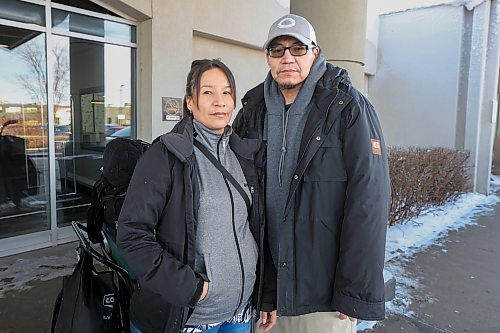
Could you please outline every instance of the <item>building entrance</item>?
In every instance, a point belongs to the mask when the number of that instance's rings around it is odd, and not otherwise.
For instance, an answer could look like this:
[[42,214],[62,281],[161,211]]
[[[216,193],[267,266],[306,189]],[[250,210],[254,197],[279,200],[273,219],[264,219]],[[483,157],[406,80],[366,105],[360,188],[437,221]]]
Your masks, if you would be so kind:
[[135,137],[136,53],[135,24],[113,15],[106,9],[91,11],[87,8],[76,8],[60,2],[38,1],[3,0],[0,9],[0,256],[40,247],[58,244],[73,239],[69,225],[73,220],[84,221],[93,183],[99,178],[105,144],[117,137]]

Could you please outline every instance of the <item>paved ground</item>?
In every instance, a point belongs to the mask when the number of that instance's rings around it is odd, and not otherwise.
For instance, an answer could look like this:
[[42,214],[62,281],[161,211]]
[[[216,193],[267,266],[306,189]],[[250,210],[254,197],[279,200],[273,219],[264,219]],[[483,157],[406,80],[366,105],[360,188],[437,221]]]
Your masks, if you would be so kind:
[[[24,273],[16,268],[23,265],[30,275],[49,280],[34,280],[30,282],[20,290],[6,292],[0,299],[0,333],[41,333],[50,332],[52,312],[57,294],[62,287],[62,280],[61,275],[69,273],[76,262],[75,250],[77,243],[71,243],[52,248],[48,248],[8,257],[0,258],[0,293],[15,281],[13,276],[24,278]],[[30,273],[33,270],[40,272],[36,274]],[[54,259],[58,259],[58,263],[54,264]],[[50,278],[55,275],[60,277]],[[13,273],[8,273],[14,269]]]
[[[414,300],[409,309],[415,314],[411,317],[403,316],[390,316],[375,329],[373,333],[394,333],[398,332],[413,333],[457,333],[461,332],[478,333],[500,333],[500,203],[490,214],[476,217],[478,224],[450,233],[441,246],[432,246],[425,251],[415,255],[413,259],[403,264],[407,276],[417,281],[419,285],[411,291]],[[76,260],[74,256],[75,242],[54,248],[50,248],[4,258],[0,258],[0,332],[16,333],[49,332],[54,300],[61,287],[61,278],[51,278],[45,274],[34,274],[48,281],[35,280],[28,283],[32,289],[7,292],[2,296],[4,288],[13,282],[13,278],[8,274],[14,264],[24,268],[30,276],[30,269],[39,272],[45,270],[57,275],[70,271]],[[22,273],[17,271],[16,276]]]
[[477,217],[478,224],[461,229],[450,233],[441,246],[435,245],[418,254],[410,261],[402,264],[408,277],[418,282],[419,286],[411,291],[414,300],[409,310],[414,312],[412,318],[404,316],[390,316],[377,328],[372,332],[381,333],[394,333],[398,332],[413,333],[436,333],[440,332],[453,333],[465,332],[476,333],[500,333],[500,204],[497,204],[492,212],[484,216]]

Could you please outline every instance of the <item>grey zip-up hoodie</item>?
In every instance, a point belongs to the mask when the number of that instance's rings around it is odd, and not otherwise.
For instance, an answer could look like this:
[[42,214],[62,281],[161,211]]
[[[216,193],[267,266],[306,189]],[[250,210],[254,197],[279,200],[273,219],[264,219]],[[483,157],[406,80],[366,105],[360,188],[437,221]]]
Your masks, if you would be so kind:
[[[229,181],[230,193],[220,172],[196,147],[194,151],[199,171],[198,175],[200,191],[200,202],[196,235],[196,246],[195,271],[206,274],[210,280],[208,293],[204,299],[197,304],[187,324],[192,325],[219,323],[230,319],[237,313],[243,310],[250,299],[256,277],[256,267],[258,255],[258,248],[249,228],[247,206],[239,193]],[[232,129],[228,126],[222,135],[208,129],[200,123],[193,120],[193,125],[197,134],[194,139],[202,143],[222,164],[244,189],[251,198],[241,167],[234,153],[229,146],[229,139]],[[230,203],[232,194],[234,204]]]
[[289,194],[289,189],[297,164],[300,143],[309,112],[313,107],[314,103],[313,96],[317,83],[326,71],[326,60],[321,51],[310,71],[310,73],[302,86],[297,97],[287,112],[284,108],[285,103],[277,84],[269,71],[264,84],[264,94],[267,111],[266,116],[267,130],[264,134],[264,139],[268,141],[267,157],[266,210],[266,216],[268,223],[269,241],[272,257],[276,266],[278,265],[279,251],[279,237],[286,201]]

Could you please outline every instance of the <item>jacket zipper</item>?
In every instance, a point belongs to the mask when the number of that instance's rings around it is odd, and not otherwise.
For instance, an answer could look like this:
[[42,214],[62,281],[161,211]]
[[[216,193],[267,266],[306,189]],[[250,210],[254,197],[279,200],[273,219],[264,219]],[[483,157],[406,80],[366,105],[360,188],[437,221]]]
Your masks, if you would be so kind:
[[[301,162],[304,157],[307,150],[311,141],[314,136],[317,129],[311,134],[311,135],[308,139],[307,143],[306,144],[302,153],[297,161],[297,167]],[[324,120],[326,120],[331,107],[335,99],[333,99],[329,104],[327,110],[328,110],[323,120],[319,125],[317,128],[319,128],[322,126],[324,126]],[[296,168],[294,171],[295,171],[298,169]]]
[[264,231],[260,223],[255,223],[258,221],[262,221],[259,210],[260,206],[258,200],[259,200],[258,196],[255,192],[255,186],[250,186],[250,191],[252,195],[252,210],[251,210],[253,217],[251,221],[254,223],[254,228],[259,231],[259,242],[258,246],[259,260],[259,266],[258,288],[256,304],[257,304],[257,309],[261,307],[264,269],[264,261],[263,242],[265,230]]
[[[237,236],[235,222],[235,216],[234,218],[235,213],[234,200],[232,192],[227,179],[223,176],[224,181],[228,190],[230,196],[231,206],[232,227],[233,231],[233,235],[235,243],[237,250],[240,267],[241,275],[241,280],[242,286],[238,303],[238,305],[233,314],[233,318],[237,314],[238,310],[242,304],[245,286],[245,274],[243,262],[241,252],[240,245]],[[219,140],[217,147],[217,158],[221,164],[219,149],[222,138],[221,136],[221,140]]]
[[[296,167],[294,170],[293,174],[297,174],[297,170],[299,165],[302,161],[308,149],[313,137],[314,137],[314,133],[322,126],[324,126],[324,121],[322,121],[308,139],[303,151],[298,153],[301,153],[297,161]],[[288,208],[291,193],[290,192],[286,202],[285,209],[285,218],[287,217],[288,211],[287,206]],[[329,104],[327,110],[328,110],[326,115],[324,119],[327,119],[329,111],[335,100],[334,98]]]

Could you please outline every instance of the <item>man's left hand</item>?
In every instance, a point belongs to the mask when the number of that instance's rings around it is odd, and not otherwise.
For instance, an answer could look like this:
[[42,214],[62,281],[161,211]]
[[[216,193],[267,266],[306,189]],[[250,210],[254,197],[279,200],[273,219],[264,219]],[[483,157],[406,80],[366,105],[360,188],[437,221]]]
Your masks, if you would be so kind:
[[350,321],[355,322],[357,319],[346,315],[342,313],[339,313],[339,318],[340,320],[344,320],[348,318]]
[[263,331],[268,331],[272,329],[276,323],[277,319],[277,311],[275,310],[271,312],[261,312],[261,322],[259,326],[259,329]]

